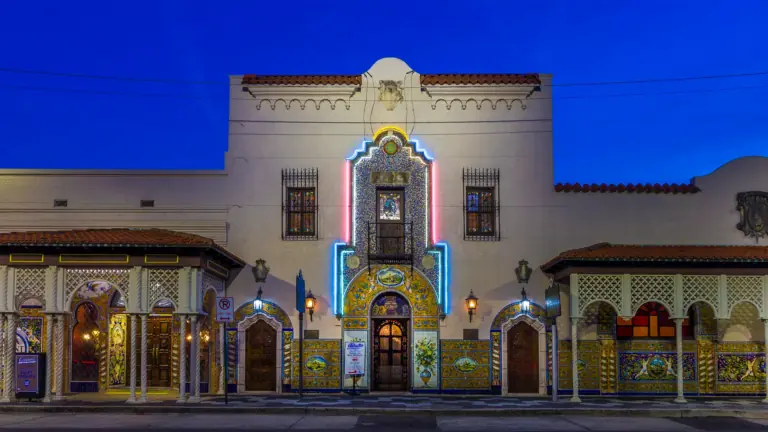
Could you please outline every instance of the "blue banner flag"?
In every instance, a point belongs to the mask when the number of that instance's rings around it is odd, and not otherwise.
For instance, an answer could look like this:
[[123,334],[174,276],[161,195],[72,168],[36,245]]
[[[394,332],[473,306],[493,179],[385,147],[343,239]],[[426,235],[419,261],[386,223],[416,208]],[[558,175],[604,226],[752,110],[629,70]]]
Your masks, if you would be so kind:
[[305,313],[305,283],[301,269],[296,278],[296,308],[299,313]]

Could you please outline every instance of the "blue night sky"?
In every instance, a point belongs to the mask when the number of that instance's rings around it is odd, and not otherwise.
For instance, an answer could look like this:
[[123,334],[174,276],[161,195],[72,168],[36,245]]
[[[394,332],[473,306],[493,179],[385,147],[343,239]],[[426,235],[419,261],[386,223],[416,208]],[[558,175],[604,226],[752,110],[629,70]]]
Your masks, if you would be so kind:
[[[221,169],[227,144],[228,74],[356,74],[364,72],[380,57],[397,56],[421,73],[552,72],[556,84],[601,82],[768,72],[768,0],[670,0],[622,1],[609,0],[471,1],[360,2],[347,0],[266,2],[140,0],[131,2],[73,1],[4,1],[0,19],[0,68],[166,80],[170,83],[94,79],[0,72],[0,155],[4,168]],[[555,89],[554,130],[556,182],[686,182],[693,176],[705,174],[735,157],[768,154],[768,74],[745,77],[636,84],[559,87]],[[214,83],[193,85],[173,81],[205,81]]]

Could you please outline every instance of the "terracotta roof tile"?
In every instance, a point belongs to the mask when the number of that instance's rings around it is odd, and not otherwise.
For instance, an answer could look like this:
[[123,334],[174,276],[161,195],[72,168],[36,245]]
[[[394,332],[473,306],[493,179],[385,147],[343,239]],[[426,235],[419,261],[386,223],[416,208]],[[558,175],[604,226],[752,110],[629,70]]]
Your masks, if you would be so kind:
[[530,84],[539,85],[541,81],[538,74],[423,74],[421,77],[421,85],[513,85],[517,84],[521,85]]
[[361,75],[259,75],[249,74],[243,76],[242,85],[298,85],[304,86],[315,85],[361,85],[362,81]]
[[700,190],[694,183],[686,184],[638,184],[604,184],[557,183],[554,187],[555,192],[576,193],[624,193],[667,194],[691,194],[700,192]]
[[633,245],[600,243],[588,247],[566,251],[560,254],[542,266],[541,269],[546,272],[558,265],[570,262],[670,262],[683,263],[768,263],[768,246],[735,246],[713,245]]
[[117,229],[97,229],[54,231],[35,231],[0,233],[0,246],[63,246],[67,247],[80,246],[123,246],[131,247],[152,246],[209,248],[228,257],[241,265],[245,265],[245,262],[208,238],[193,234],[161,229],[131,229],[119,228]]

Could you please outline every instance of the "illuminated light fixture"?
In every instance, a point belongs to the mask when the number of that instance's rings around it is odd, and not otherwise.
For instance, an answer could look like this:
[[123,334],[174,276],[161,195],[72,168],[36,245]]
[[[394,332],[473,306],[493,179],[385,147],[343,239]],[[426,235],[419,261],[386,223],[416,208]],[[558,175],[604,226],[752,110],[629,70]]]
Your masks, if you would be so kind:
[[189,334],[186,336],[186,340],[188,341],[192,341],[192,336],[193,335]]
[[87,333],[82,336],[85,341],[89,341],[91,338],[90,334],[87,334]]
[[347,243],[351,242],[350,236],[351,228],[351,203],[350,201],[351,197],[350,184],[351,166],[350,161],[345,161],[344,166],[344,170],[343,197],[344,208],[343,209],[344,216],[343,221],[344,225],[342,230],[343,236],[343,241]]
[[206,343],[208,343],[210,340],[210,336],[207,330],[205,330],[201,332],[201,339]]
[[430,181],[432,201],[431,202],[431,213],[432,243],[435,244],[438,242],[437,217],[437,182],[436,177],[437,169],[437,165],[435,161],[433,161],[430,168],[431,172]]
[[519,261],[518,266],[515,270],[516,278],[517,278],[517,282],[523,284],[528,283],[532,273],[532,268],[529,266],[527,261],[523,259]]
[[528,298],[527,297],[526,291],[524,286],[523,286],[521,294],[521,308],[522,312],[527,313],[530,311],[530,302]]
[[257,295],[253,302],[253,305],[254,311],[258,311],[262,310],[263,306],[262,294],[263,292],[261,287],[260,287],[257,293]]
[[477,307],[478,303],[478,298],[474,295],[472,290],[471,290],[469,295],[465,300],[466,305],[469,317],[469,322],[472,322],[472,317],[476,312]]
[[314,310],[316,305],[316,299],[315,297],[310,290],[306,295],[305,300],[305,305],[307,310],[308,310],[310,318],[310,321],[312,321],[313,315]]

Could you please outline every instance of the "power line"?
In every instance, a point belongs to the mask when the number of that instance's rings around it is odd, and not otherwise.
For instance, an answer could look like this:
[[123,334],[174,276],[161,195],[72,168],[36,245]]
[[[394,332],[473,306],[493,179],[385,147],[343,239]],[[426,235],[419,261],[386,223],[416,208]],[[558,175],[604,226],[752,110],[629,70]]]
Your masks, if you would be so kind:
[[[187,85],[232,85],[228,83],[220,81],[196,81],[162,78],[145,78],[111,75],[104,75],[25,69],[18,68],[0,67],[0,72],[20,74],[52,76],[116,81]],[[768,71],[705,75],[684,77],[652,78],[632,80],[579,82],[570,83],[550,84],[544,85],[554,87],[598,86],[615,85],[628,85],[667,82],[676,82],[719,79],[738,78],[761,76],[768,76]],[[421,88],[421,86],[412,86],[407,88]],[[471,73],[465,75],[487,75]]]
[[[528,130],[524,131],[497,131],[475,132],[453,132],[431,133],[417,133],[413,136],[453,136],[486,135],[529,134],[552,133],[552,130]],[[349,133],[329,133],[325,132],[311,133],[277,133],[255,132],[233,132],[228,135],[241,136],[308,136],[312,137],[317,136],[348,136],[361,138],[361,134]]]

